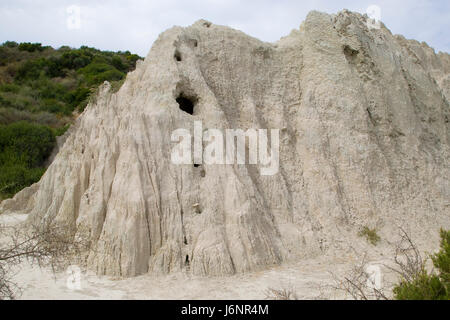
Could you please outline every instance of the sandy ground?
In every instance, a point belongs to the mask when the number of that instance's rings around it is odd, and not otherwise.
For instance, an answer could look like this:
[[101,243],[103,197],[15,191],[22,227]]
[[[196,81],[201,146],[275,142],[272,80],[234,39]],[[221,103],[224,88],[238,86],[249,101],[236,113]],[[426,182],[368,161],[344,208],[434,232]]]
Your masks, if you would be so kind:
[[81,290],[69,289],[67,282],[69,275],[63,273],[55,275],[49,270],[36,268],[24,265],[15,277],[16,281],[23,289],[22,299],[266,299],[266,289],[270,287],[278,289],[291,288],[296,292],[299,299],[314,299],[323,298],[320,286],[331,281],[332,277],[323,266],[319,265],[315,263],[306,263],[296,266],[283,266],[262,272],[229,277],[213,278],[200,278],[181,273],[157,277],[146,275],[128,279],[116,280],[85,273],[81,275]]
[[[278,266],[264,271],[237,275],[226,277],[198,277],[185,273],[179,273],[162,276],[143,275],[134,278],[118,279],[97,276],[91,273],[80,273],[80,288],[75,288],[70,285],[70,272],[54,274],[49,268],[41,268],[24,263],[16,272],[14,280],[22,289],[21,299],[251,299],[268,299],[267,289],[290,289],[294,291],[298,299],[339,299],[346,298],[344,293],[331,287],[336,285],[333,275],[343,275],[353,264],[358,257],[343,255],[337,258],[321,257],[302,261],[298,263]],[[13,225],[26,219],[25,215],[0,215],[0,224]],[[380,264],[384,261],[375,261]]]

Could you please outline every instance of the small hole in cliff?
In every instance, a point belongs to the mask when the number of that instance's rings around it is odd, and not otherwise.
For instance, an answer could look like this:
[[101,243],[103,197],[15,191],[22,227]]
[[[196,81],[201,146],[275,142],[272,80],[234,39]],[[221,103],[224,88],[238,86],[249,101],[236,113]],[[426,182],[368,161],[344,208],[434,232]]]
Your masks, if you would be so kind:
[[189,255],[186,255],[185,262],[185,266],[189,267],[190,264]]
[[200,166],[200,164],[198,164],[194,163],[194,167],[196,168]]
[[182,61],[181,54],[177,49],[174,54],[174,57],[176,61]]
[[347,60],[349,61],[353,61],[356,57],[359,52],[360,51],[351,48],[350,46],[346,45],[345,45],[343,49],[344,54]]
[[187,245],[188,243],[186,236],[184,236],[184,244]]
[[196,102],[196,99],[190,98],[187,97],[182,94],[180,94],[178,98],[176,100],[179,105],[179,108],[183,111],[190,114],[191,115],[193,115],[194,111],[194,107]]
[[201,212],[200,204],[198,203],[196,203],[192,205],[194,213],[201,214],[202,210]]
[[193,44],[195,48],[196,47],[198,46],[198,41],[197,40],[193,40]]

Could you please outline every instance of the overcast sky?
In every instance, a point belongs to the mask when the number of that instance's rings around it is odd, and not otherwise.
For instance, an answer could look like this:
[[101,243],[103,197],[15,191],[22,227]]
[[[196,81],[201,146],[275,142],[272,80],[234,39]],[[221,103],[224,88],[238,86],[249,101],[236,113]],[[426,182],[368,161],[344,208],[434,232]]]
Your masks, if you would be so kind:
[[[0,42],[11,40],[19,42],[39,42],[56,48],[65,45],[76,47],[86,45],[106,50],[127,50],[145,57],[153,42],[161,32],[175,25],[187,26],[202,18],[217,24],[232,26],[264,41],[275,41],[299,26],[311,9],[331,13],[335,13],[343,8],[364,13],[370,5],[377,5],[381,11],[381,19],[393,33],[401,34],[406,37],[426,42],[438,51],[450,52],[450,0],[399,0],[383,1],[279,0],[247,0],[243,1],[231,0],[161,0],[133,0],[129,1],[109,0],[49,0],[45,1],[19,0],[0,0]],[[77,23],[77,8],[80,8],[80,24]]]

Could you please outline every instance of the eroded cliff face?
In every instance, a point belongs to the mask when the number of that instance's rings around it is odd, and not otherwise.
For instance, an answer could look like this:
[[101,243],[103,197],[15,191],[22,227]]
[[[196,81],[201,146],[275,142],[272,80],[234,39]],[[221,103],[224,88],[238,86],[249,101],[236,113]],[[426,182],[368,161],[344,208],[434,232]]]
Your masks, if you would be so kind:
[[[362,226],[377,227],[382,238],[389,239],[398,225],[407,225],[418,239],[437,242],[438,227],[450,227],[450,106],[449,54],[436,53],[425,44],[395,36],[382,25],[380,29],[368,29],[365,16],[344,11],[335,15],[311,12],[300,28],[276,43],[264,43],[241,32],[201,20],[188,28],[175,27],[160,35],[148,55],[127,78],[121,89],[113,94],[107,82],[102,86],[95,102],[90,104],[72,127],[70,135],[41,181],[1,204],[0,212],[29,212],[28,222],[36,224],[53,221],[66,225],[71,232],[87,231],[94,245],[87,263],[100,274],[131,276],[146,273],[165,273],[187,269],[196,275],[223,275],[256,270],[288,261],[348,248],[365,240],[355,235]],[[277,175],[261,176],[257,165],[176,165],[171,162],[171,133],[178,128],[192,129],[194,121],[202,121],[203,128],[280,128],[280,166]],[[181,95],[195,103],[192,115],[181,110],[176,100]]]

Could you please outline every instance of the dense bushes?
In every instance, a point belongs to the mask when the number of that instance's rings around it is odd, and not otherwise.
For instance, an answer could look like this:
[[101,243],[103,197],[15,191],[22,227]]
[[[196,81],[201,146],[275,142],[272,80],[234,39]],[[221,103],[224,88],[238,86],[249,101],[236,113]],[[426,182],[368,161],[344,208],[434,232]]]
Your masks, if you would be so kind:
[[80,110],[81,109],[80,107],[87,99],[91,92],[90,88],[84,87],[79,87],[75,89],[68,92],[65,98],[68,103],[70,107],[70,109],[74,110],[77,106]]
[[[48,48],[49,47],[44,47],[40,44],[42,43],[21,43],[18,45],[18,49],[21,51],[29,51],[27,52],[41,51],[41,52]],[[6,42],[5,44],[7,45],[13,43],[11,42]]]
[[10,48],[18,47],[18,43],[14,41],[7,41],[3,43],[3,46]]
[[0,193],[3,197],[12,195],[23,188],[39,180],[45,169],[43,167],[45,161],[50,154],[55,144],[55,134],[49,127],[23,122],[17,122],[9,125],[0,125]]
[[441,236],[440,251],[436,254],[431,256],[432,261],[437,273],[435,274],[430,274],[423,268],[411,279],[402,279],[398,285],[394,287],[393,291],[395,299],[402,300],[450,300],[450,231],[441,230]]
[[0,166],[0,200],[5,198],[12,197],[16,193],[26,187],[31,185],[39,180],[45,171],[45,168],[27,168],[23,165],[19,164],[11,164],[11,165]]
[[133,70],[137,61],[140,57],[129,52],[116,52],[102,51],[84,46],[76,49],[65,46],[56,50],[48,46],[43,46],[39,43],[19,43],[8,41],[0,45],[0,198],[10,196],[25,187],[39,180],[44,171],[43,165],[55,143],[55,136],[63,134],[68,128],[75,110],[83,111],[88,102],[90,94],[105,80],[110,81],[115,91],[122,84],[127,72]]
[[89,94],[94,91],[98,86],[106,80],[111,82],[123,80],[128,72],[134,69],[136,62],[140,57],[129,52],[116,52],[102,51],[84,46],[78,49],[72,49],[68,47],[62,47],[58,50],[36,43],[17,43],[9,41],[0,46],[0,108],[12,108],[33,113],[40,112],[48,112],[60,115],[70,115],[77,108],[81,111],[87,103]]
[[432,256],[432,260],[435,267],[439,270],[440,274],[440,278],[445,285],[447,290],[447,294],[450,294],[450,253],[450,230],[446,231],[441,229],[441,236],[440,251],[436,254]]
[[[20,157],[29,167],[36,167],[42,165],[42,164],[51,152],[55,143],[55,137],[51,129],[47,127],[25,122],[19,122],[4,126],[0,126],[0,153],[4,154],[6,153],[12,155],[16,159]],[[6,163],[5,159],[0,158],[0,164]]]
[[47,112],[32,113],[11,108],[0,108],[0,125],[5,125],[21,121],[26,121],[32,123],[40,124],[52,127],[53,128],[58,128],[65,124],[61,120],[61,119],[54,114]]
[[87,84],[91,86],[100,84],[105,81],[117,81],[123,79],[125,75],[124,73],[116,69],[115,67],[103,62],[93,62],[87,66],[82,68],[78,70],[78,73],[84,76],[84,79]]

